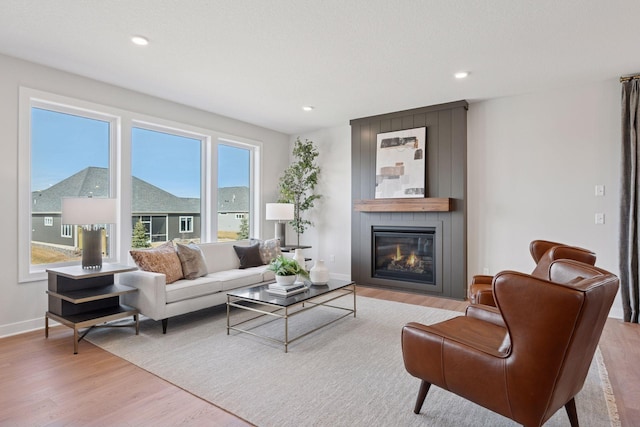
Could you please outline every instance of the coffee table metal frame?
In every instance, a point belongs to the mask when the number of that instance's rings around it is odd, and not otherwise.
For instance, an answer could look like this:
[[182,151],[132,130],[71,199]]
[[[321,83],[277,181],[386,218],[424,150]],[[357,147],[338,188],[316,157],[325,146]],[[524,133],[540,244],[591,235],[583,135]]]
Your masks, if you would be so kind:
[[[284,345],[284,350],[287,354],[289,344],[352,314],[356,318],[356,284],[352,281],[337,280],[331,279],[327,285],[321,286],[310,286],[305,292],[287,297],[276,296],[267,292],[268,284],[234,291],[227,293],[227,336],[231,330],[252,335]],[[323,306],[345,311],[343,315],[320,325],[298,336],[289,338],[289,319],[319,306]],[[244,329],[239,326],[264,316],[274,317],[270,321],[284,318],[284,340],[280,340],[259,334],[248,329]],[[231,307],[256,313],[259,315],[231,324]],[[350,294],[353,294],[353,308],[347,308],[329,304],[332,301]]]

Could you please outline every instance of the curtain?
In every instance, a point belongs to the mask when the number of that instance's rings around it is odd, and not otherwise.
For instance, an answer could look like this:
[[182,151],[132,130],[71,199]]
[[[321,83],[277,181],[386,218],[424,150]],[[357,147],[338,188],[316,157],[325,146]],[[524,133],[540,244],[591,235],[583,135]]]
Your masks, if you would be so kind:
[[624,319],[627,322],[639,323],[639,277],[638,264],[640,252],[640,242],[638,238],[638,227],[640,223],[639,210],[639,196],[640,172],[638,168],[640,164],[639,138],[640,112],[640,79],[634,78],[622,82],[622,167],[621,190],[620,252],[620,280]]

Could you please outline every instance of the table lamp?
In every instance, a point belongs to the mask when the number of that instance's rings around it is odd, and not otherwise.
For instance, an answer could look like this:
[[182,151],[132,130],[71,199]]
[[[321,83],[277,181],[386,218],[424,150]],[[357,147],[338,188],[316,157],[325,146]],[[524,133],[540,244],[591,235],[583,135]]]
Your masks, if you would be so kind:
[[82,269],[102,269],[102,258],[101,241],[103,225],[116,223],[116,199],[104,198],[90,198],[62,198],[62,211],[61,220],[63,224],[77,225],[82,226]]
[[294,205],[289,203],[266,203],[266,214],[265,216],[266,220],[276,220],[275,227],[275,238],[280,240],[280,246],[286,246],[286,221],[294,220]]

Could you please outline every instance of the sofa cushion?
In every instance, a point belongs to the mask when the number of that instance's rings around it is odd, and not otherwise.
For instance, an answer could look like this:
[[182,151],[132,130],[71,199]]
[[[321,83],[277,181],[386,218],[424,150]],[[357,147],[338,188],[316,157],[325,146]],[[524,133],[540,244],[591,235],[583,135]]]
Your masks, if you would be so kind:
[[259,246],[259,250],[262,260],[263,264],[268,264],[274,259],[282,253],[280,247],[280,239],[274,239],[262,240],[258,239],[252,238],[250,240],[250,244],[253,245],[258,242]]
[[200,243],[198,245],[202,252],[207,266],[208,273],[213,273],[218,271],[222,271],[239,268],[239,260],[237,255],[232,246],[248,246],[249,244],[248,240],[243,241],[222,242]]
[[166,284],[170,284],[178,280],[183,278],[182,266],[172,242],[170,241],[155,248],[147,249],[131,249],[130,253],[135,263],[141,270],[165,274],[166,278]]
[[259,251],[259,244],[257,243],[247,247],[245,247],[234,245],[233,247],[238,257],[240,264],[239,268],[244,269],[264,265]]
[[208,273],[206,264],[202,252],[198,246],[194,244],[185,245],[177,243],[176,245],[177,253],[181,263],[184,278],[191,280],[205,275]]
[[240,269],[223,271],[210,274],[206,277],[221,281],[223,291],[227,291],[243,287],[245,287],[261,283],[263,280],[263,273],[267,266],[260,266],[258,267],[252,267],[245,269]]
[[195,298],[211,294],[220,292],[223,290],[223,286],[222,282],[210,277],[205,276],[190,280],[183,279],[166,286],[166,302],[169,303]]

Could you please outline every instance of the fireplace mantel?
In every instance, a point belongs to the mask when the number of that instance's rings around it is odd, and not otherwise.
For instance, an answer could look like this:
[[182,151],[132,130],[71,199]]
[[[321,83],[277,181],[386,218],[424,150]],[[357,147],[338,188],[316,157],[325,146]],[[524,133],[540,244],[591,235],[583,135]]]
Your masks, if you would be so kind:
[[354,200],[354,210],[361,212],[447,212],[451,211],[452,202],[452,198],[410,198],[406,199],[380,199]]

